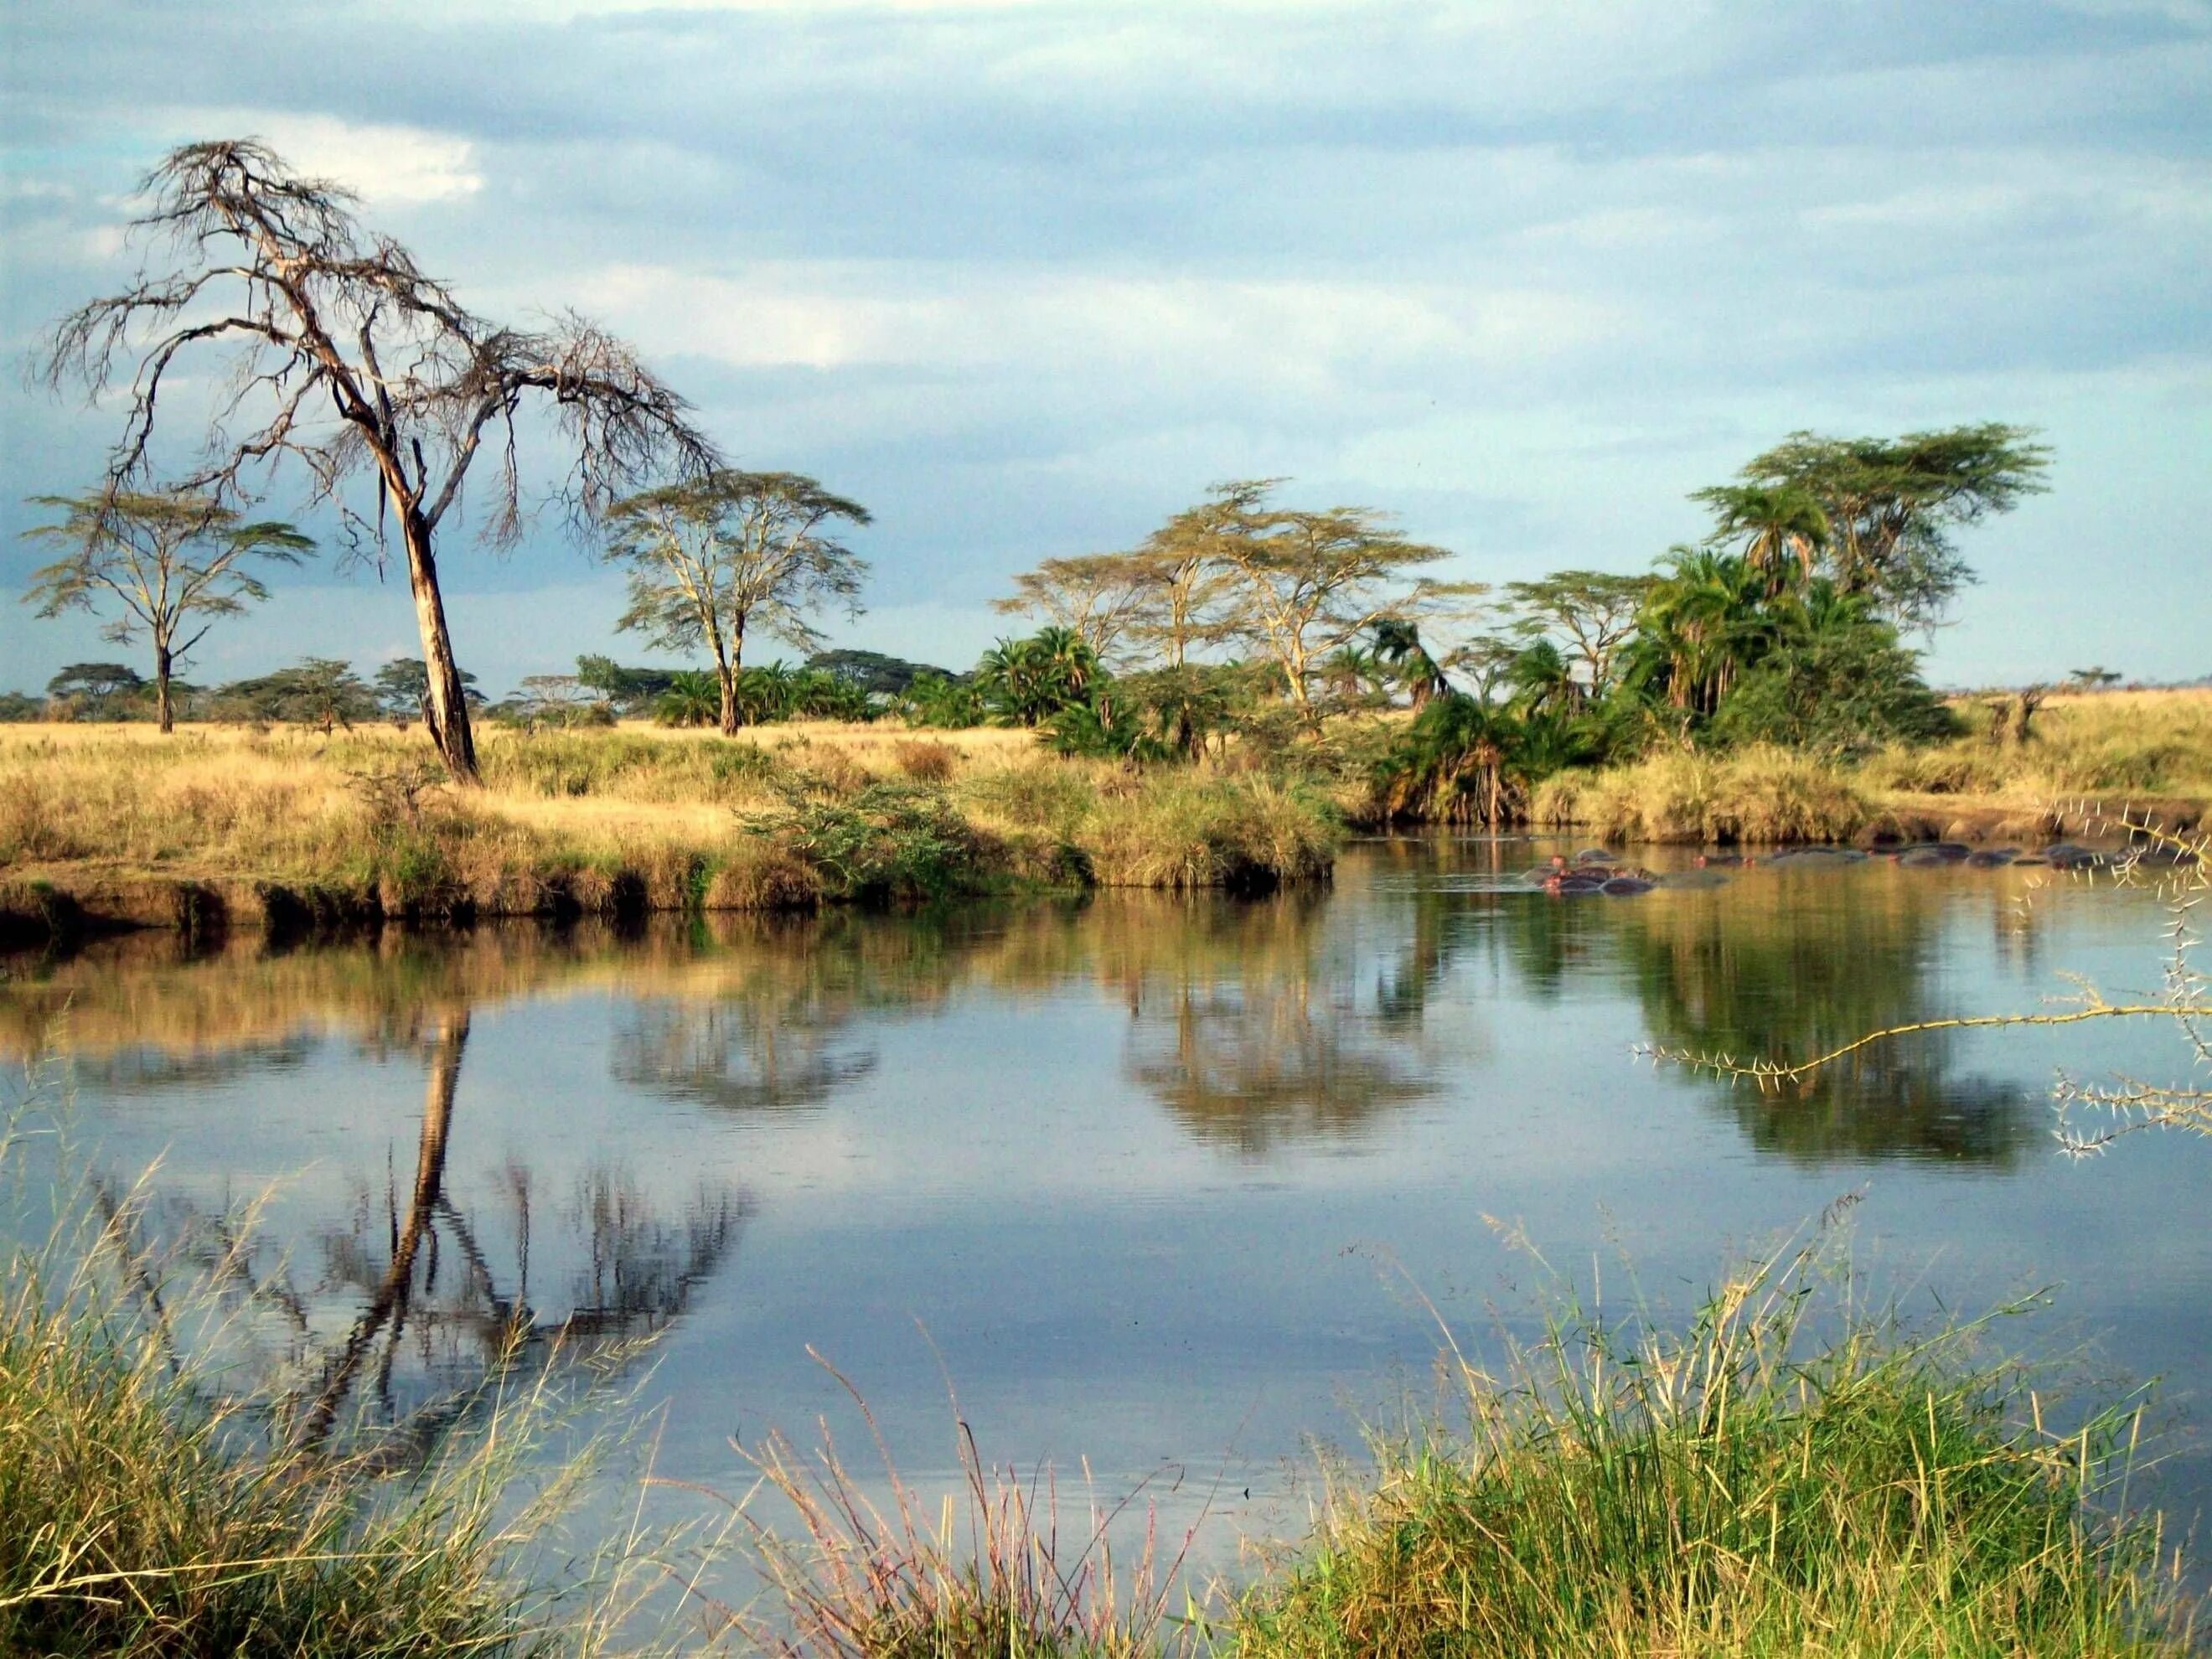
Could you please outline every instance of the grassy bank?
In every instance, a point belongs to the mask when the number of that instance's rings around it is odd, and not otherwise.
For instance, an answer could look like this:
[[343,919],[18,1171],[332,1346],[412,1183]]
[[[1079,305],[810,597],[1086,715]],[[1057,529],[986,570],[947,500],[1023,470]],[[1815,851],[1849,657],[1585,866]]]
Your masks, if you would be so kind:
[[736,741],[650,730],[487,734],[482,754],[488,788],[466,795],[443,784],[422,735],[370,729],[333,736],[200,727],[165,740],[135,727],[17,727],[0,729],[0,880],[22,926],[66,924],[72,917],[144,923],[805,908],[823,902],[1004,890],[1033,886],[1264,887],[1326,877],[1337,841],[1335,812],[1318,793],[1229,772],[1142,772],[1043,756],[1028,733],[984,730],[922,737],[883,726],[782,726]]
[[[1984,1323],[1919,1331],[1852,1309],[1811,1252],[1739,1273],[1677,1334],[1559,1309],[1540,1342],[1508,1352],[1494,1374],[1447,1353],[1459,1429],[1434,1419],[1376,1442],[1371,1466],[1331,1468],[1314,1534],[1294,1546],[1260,1546],[1257,1573],[1184,1611],[1150,1549],[1118,1578],[1091,1525],[1064,1525],[1046,1487],[987,1470],[964,1441],[970,1513],[963,1528],[903,1487],[888,1513],[870,1506],[845,1468],[771,1439],[753,1455],[767,1486],[793,1505],[794,1531],[755,1534],[772,1601],[689,1627],[690,1640],[725,1651],[883,1659],[1211,1653],[1266,1659],[1328,1656],[1715,1654],[2179,1656],[2196,1650],[2179,1568],[2153,1519],[2116,1510],[2139,1419],[2130,1405],[2057,1432],[2030,1373],[1990,1356]],[[16,1265],[0,1347],[0,1647],[64,1654],[595,1652],[609,1638],[608,1601],[517,1576],[510,1528],[494,1524],[508,1462],[480,1449],[424,1479],[395,1481],[357,1463],[253,1453],[170,1367],[148,1325],[70,1305]]]
[[2212,691],[2172,690],[2056,696],[2039,710],[2025,742],[2010,732],[1989,699],[1960,698],[1953,704],[1964,733],[1942,744],[1889,747],[1854,763],[1837,762],[1765,745],[1713,753],[1662,752],[1627,766],[1556,772],[1531,790],[1527,817],[1539,828],[1584,830],[1600,839],[1666,843],[1844,842],[1857,838],[2034,841],[2061,833],[2067,806],[2094,800],[2114,816],[2130,804],[2172,830],[2193,828],[2212,802]]
[[1965,1324],[1917,1335],[1883,1318],[1841,1315],[1840,1329],[1815,1340],[1811,1326],[1839,1318],[1801,1259],[1735,1277],[1676,1335],[1605,1323],[1568,1309],[1497,1378],[1461,1364],[1468,1427],[1450,1436],[1430,1429],[1378,1442],[1372,1468],[1339,1474],[1312,1539],[1236,1601],[1222,1649],[1253,1659],[1436,1654],[1872,1654],[2148,1655],[2191,1652],[2189,1617],[2155,1522],[2110,1509],[2137,1425],[2130,1411],[2112,1409],[2072,1433],[2047,1432],[2029,1376],[1985,1355],[1984,1328]]

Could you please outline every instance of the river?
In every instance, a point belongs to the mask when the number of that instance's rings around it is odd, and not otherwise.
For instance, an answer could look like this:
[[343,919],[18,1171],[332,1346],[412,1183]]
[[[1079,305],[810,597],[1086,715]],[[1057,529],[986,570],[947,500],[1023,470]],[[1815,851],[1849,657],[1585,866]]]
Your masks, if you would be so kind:
[[1513,879],[1548,843],[1434,838],[1355,843],[1329,889],[1250,901],[1116,893],[908,915],[662,921],[633,933],[525,927],[195,951],[166,935],[112,939],[68,957],[14,960],[0,988],[0,1049],[53,1055],[35,1088],[112,1193],[143,1182],[137,1225],[192,1259],[230,1261],[225,1358],[337,1419],[421,1423],[476,1377],[505,1333],[527,1329],[521,1364],[562,1368],[595,1355],[659,1417],[660,1472],[734,1492],[748,1475],[732,1449],[775,1427],[811,1445],[817,1413],[865,1445],[827,1359],[867,1399],[908,1475],[926,1486],[951,1468],[951,1388],[985,1456],[1145,1492],[1174,1528],[1205,1511],[1198,1559],[1231,1561],[1237,1534],[1300,1530],[1312,1439],[1342,1444],[1431,1393],[1440,1318],[1479,1352],[1495,1329],[1528,1329],[1550,1273],[1614,1306],[1685,1310],[1728,1265],[1850,1199],[1852,1255],[1876,1292],[1968,1311],[2046,1285],[2051,1303],[2010,1338],[2107,1383],[2158,1378],[2167,1458],[2138,1488],[2188,1520],[2212,1498],[2199,1386],[2212,1357],[2212,1146],[2170,1133],[2132,1136],[2094,1159],[2067,1158],[2053,1138],[2053,1071],[2186,1075],[2183,1046],[2148,1024],[1912,1038],[1778,1093],[1639,1059],[1639,1044],[1794,1058],[1903,1020],[2036,1006],[2085,973],[2109,988],[2155,988],[2166,944],[2150,895],[2035,869],[1751,868],[1709,888],[1563,900]]

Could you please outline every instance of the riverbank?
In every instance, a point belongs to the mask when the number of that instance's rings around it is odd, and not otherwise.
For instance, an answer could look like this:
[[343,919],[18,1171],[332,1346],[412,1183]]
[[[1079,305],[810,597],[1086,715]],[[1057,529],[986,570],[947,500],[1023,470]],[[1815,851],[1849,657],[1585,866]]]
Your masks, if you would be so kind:
[[[1327,879],[1343,825],[1380,826],[1374,763],[1402,714],[1346,718],[1310,744],[1265,757],[1236,745],[1198,767],[1138,769],[1054,756],[1030,732],[994,728],[920,732],[886,724],[787,723],[750,728],[737,738],[649,727],[483,733],[484,790],[465,794],[445,785],[420,732],[189,727],[166,739],[143,725],[0,726],[0,938],[18,944],[118,928],[287,933],[377,922],[815,908],[824,904],[1101,887],[1255,890]],[[1720,754],[1662,753],[1627,766],[1553,773],[1528,791],[1525,824],[1613,843],[1729,846],[1835,842],[1873,848],[1938,840],[2033,846],[2127,817],[2181,834],[2203,824],[2212,798],[2212,691],[2159,691],[2053,696],[2023,743],[1983,700],[1958,701],[1964,734],[1945,744],[1887,750],[1849,765],[1764,746]]]
[[738,741],[659,730],[485,734],[485,790],[466,794],[443,783],[422,733],[376,729],[331,735],[208,726],[167,738],[130,726],[0,727],[0,927],[23,939],[118,927],[276,931],[375,921],[811,908],[823,904],[1100,886],[1254,890],[1327,878],[1340,831],[1334,806],[1316,790],[1239,772],[1125,771],[1041,754],[1030,733],[990,730],[921,736],[878,726],[761,727]]

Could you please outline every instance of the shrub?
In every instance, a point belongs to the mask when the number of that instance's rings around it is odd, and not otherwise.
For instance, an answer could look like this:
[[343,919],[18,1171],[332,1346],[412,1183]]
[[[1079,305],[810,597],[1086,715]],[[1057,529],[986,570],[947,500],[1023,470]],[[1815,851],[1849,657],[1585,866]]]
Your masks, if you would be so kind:
[[800,785],[781,785],[777,809],[740,817],[746,832],[768,840],[817,872],[824,894],[836,898],[869,900],[937,898],[981,885],[983,875],[975,833],[941,793],[904,783],[878,782],[867,785],[848,798],[833,799]]
[[949,779],[956,769],[957,752],[951,745],[940,740],[906,740],[893,744],[892,751],[895,761],[906,776],[919,782],[940,783]]

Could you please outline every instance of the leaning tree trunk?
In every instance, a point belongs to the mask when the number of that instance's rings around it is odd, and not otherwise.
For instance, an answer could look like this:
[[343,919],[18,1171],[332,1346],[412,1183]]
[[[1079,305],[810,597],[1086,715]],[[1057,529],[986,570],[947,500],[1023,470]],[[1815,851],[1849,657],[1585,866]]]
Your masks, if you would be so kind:
[[428,681],[424,711],[432,738],[454,781],[465,786],[481,786],[464,686],[452,648],[428,530],[419,514],[410,509],[403,520],[410,579],[423,647]]
[[165,735],[173,731],[173,714],[172,685],[173,661],[172,651],[166,643],[157,645],[155,653],[155,698],[158,731]]

